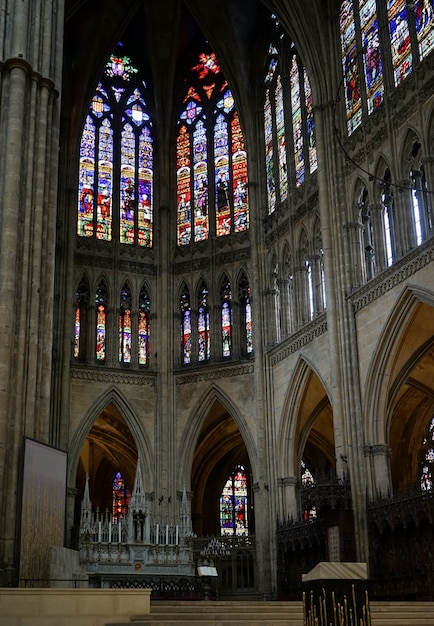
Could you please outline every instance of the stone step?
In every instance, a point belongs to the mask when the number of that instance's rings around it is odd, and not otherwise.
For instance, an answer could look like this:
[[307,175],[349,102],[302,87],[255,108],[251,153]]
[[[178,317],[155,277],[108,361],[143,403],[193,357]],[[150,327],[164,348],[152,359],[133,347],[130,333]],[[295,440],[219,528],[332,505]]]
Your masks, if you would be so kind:
[[180,624],[199,626],[236,626],[241,623],[247,626],[303,626],[303,607],[301,602],[216,601],[181,602],[173,601],[159,601],[151,603],[151,614],[144,616],[132,616],[128,625],[120,624],[113,626],[174,626]]
[[[240,624],[246,626],[303,626],[303,607],[301,602],[215,601],[159,601],[151,603],[151,615],[139,616],[132,616],[127,624],[116,624],[111,626],[174,626],[178,625],[211,626],[236,626]],[[382,602],[370,601],[371,626],[434,626],[434,602]]]
[[370,608],[371,618],[373,626],[434,626],[434,603],[430,602],[382,602],[370,601]]

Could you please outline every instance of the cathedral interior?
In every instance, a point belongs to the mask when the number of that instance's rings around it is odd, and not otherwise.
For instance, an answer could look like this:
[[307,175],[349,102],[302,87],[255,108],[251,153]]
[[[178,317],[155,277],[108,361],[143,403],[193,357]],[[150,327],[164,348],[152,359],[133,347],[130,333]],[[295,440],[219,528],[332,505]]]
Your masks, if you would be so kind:
[[[188,546],[195,566],[206,556],[218,567],[222,594],[286,599],[301,597],[303,575],[321,561],[366,562],[373,598],[433,600],[434,450],[434,0],[200,0],[35,1],[31,3],[2,2],[0,61],[0,311],[2,340],[0,344],[0,585],[49,584],[48,547],[54,544],[82,553],[84,544],[112,544],[115,525],[119,544],[135,544],[135,563],[119,548],[125,567],[87,570],[93,585],[148,584],[162,578],[162,569],[149,565],[137,544]],[[187,573],[178,564],[169,573],[179,594]],[[40,537],[39,569],[35,570],[30,534]],[[95,517],[85,539],[83,511],[86,502]],[[125,535],[129,513],[141,535]],[[29,490],[30,472],[43,482]]]

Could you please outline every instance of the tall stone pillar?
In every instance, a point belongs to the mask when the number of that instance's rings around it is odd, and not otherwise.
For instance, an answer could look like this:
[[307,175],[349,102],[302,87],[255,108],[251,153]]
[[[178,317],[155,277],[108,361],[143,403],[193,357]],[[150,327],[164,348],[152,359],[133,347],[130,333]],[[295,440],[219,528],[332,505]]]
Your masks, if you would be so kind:
[[0,489],[0,566],[14,567],[16,540],[15,534],[17,506],[19,454],[23,435],[48,443],[50,399],[54,269],[60,104],[58,99],[61,81],[63,31],[63,1],[43,0],[6,2],[2,0],[1,7],[0,37],[3,41],[0,62],[1,95],[0,144],[3,148],[0,155],[0,312],[1,326],[0,357],[0,474],[2,483]]

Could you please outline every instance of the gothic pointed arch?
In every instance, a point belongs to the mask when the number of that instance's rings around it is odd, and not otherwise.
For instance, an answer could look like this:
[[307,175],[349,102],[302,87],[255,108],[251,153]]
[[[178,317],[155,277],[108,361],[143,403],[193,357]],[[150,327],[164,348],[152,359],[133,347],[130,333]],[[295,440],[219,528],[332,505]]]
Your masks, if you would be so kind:
[[[419,286],[408,285],[398,297],[389,315],[383,331],[376,344],[364,384],[365,389],[366,439],[369,442],[387,443],[390,426],[390,403],[393,398],[390,394],[396,384],[399,373],[414,352],[421,346],[430,341],[434,333],[432,318],[434,303],[434,294],[430,291]],[[418,328],[421,332],[415,333]],[[420,320],[420,326],[416,323]]]
[[191,475],[191,487],[194,494],[192,504],[193,530],[202,534],[220,535],[219,501],[224,487],[231,472],[238,466],[244,467],[249,481],[248,490],[251,499],[252,478],[256,459],[255,448],[247,423],[240,409],[236,407],[235,403],[214,384],[200,400],[193,411],[181,441],[179,456],[186,476]]
[[142,421],[132,407],[129,401],[119,389],[115,387],[111,387],[98,396],[87,409],[75,428],[68,450],[68,485],[74,486],[77,469],[79,464],[80,454],[86,439],[88,433],[100,415],[102,415],[106,407],[113,406],[116,412],[121,416],[130,432],[138,454],[142,460],[142,465],[145,471],[151,475],[154,460],[152,444],[148,435],[143,427]]
[[[300,357],[292,374],[287,391],[277,438],[280,444],[278,457],[283,465],[277,469],[282,476],[299,476],[300,462],[304,458],[313,472],[317,475],[326,473],[333,469],[335,464],[335,443],[333,425],[333,413],[325,380],[313,363],[304,357]],[[306,457],[306,446],[309,439],[311,448]],[[315,461],[315,454],[314,449],[322,452]]]
[[214,405],[218,404],[224,412],[230,415],[240,433],[247,450],[253,472],[257,471],[258,464],[259,460],[257,456],[257,448],[246,418],[235,400],[231,399],[229,395],[222,390],[220,386],[214,383],[201,396],[190,411],[180,442],[178,449],[178,457],[180,460],[180,475],[186,476],[190,475],[194,455],[194,451],[197,445],[199,435],[207,416],[212,410]]

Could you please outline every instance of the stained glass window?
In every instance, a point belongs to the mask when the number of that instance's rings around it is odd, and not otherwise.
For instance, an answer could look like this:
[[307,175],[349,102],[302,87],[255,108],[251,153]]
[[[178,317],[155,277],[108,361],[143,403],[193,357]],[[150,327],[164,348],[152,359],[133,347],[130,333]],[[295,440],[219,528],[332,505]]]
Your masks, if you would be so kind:
[[317,170],[318,163],[317,162],[317,155],[316,142],[315,127],[313,111],[313,104],[312,91],[309,79],[306,70],[304,70],[304,90],[306,110],[307,140],[309,159],[309,168],[311,173]]
[[97,361],[104,362],[106,358],[106,335],[107,313],[107,303],[108,305],[107,289],[104,282],[101,282],[98,287],[96,293],[96,344],[95,353]]
[[208,290],[205,284],[202,281],[199,288],[198,301],[198,312],[197,316],[198,334],[198,358],[199,362],[206,361],[210,359],[210,321],[208,301]]
[[112,521],[116,523],[120,519],[124,519],[128,512],[128,507],[130,498],[130,494],[123,477],[121,473],[117,472],[113,480],[112,487]]
[[189,82],[179,119],[176,154],[177,180],[177,245],[183,245],[207,240],[212,233],[221,236],[246,230],[248,226],[247,161],[243,135],[236,110],[233,96],[223,75],[215,54],[211,52],[199,55],[198,63],[192,67],[188,78]]
[[185,365],[191,363],[192,349],[192,328],[191,311],[190,294],[188,289],[184,286],[181,294],[180,303],[181,325],[182,353],[182,361]]
[[[385,86],[383,80],[384,66],[390,66],[393,73],[395,87],[400,85],[413,70],[434,48],[434,0],[419,0],[411,3],[405,0],[342,0],[340,15],[340,31],[342,62],[348,134],[352,133],[362,122],[363,112],[369,115],[384,102]],[[382,47],[386,43],[384,33],[389,34],[389,45]],[[363,74],[364,85],[359,85]]]
[[362,40],[364,48],[364,68],[366,89],[367,95],[368,115],[383,102],[383,96],[382,61],[380,47],[378,21],[377,17],[375,0],[359,0],[359,7],[360,23],[362,34]]
[[430,422],[428,429],[422,442],[422,459],[420,467],[420,485],[422,491],[431,491],[433,488],[433,474],[434,452],[434,416]]
[[303,521],[310,521],[314,520],[317,516],[317,510],[315,504],[306,492],[308,488],[315,486],[315,481],[313,476],[310,470],[303,459],[301,462],[301,483],[302,487],[305,491],[303,499]]
[[405,0],[388,0],[387,4],[391,44],[393,72],[394,70],[395,85],[400,84],[412,70],[413,60],[408,22],[408,17],[407,6]]
[[142,288],[139,299],[138,331],[138,351],[139,365],[146,365],[149,363],[150,345],[150,299],[146,288]]
[[296,179],[296,185],[299,186],[304,182],[305,170],[303,129],[302,122],[301,106],[300,87],[300,82],[298,64],[295,55],[292,60],[290,75],[291,97],[292,123],[294,142],[294,152]]
[[239,297],[241,317],[241,327],[242,351],[247,354],[251,354],[253,351],[252,317],[250,293],[250,288],[247,276],[243,273],[240,278],[239,283]]
[[75,312],[74,331],[74,357],[77,359],[83,359],[86,355],[86,348],[85,343],[87,319],[87,309],[90,300],[89,296],[90,294],[89,285],[86,277],[83,277],[80,282],[76,292]]
[[[277,21],[279,43],[275,46],[270,43],[268,65],[264,81],[266,87],[264,109],[265,168],[266,174],[268,210],[269,215],[283,202],[288,198],[289,189],[302,185],[308,175],[313,173],[317,168],[317,156],[312,91],[308,77],[294,46],[280,29]],[[281,66],[289,68],[284,76],[281,72]],[[286,121],[292,132],[287,133]]]
[[146,90],[145,83],[141,80],[138,69],[133,66],[129,57],[115,53],[106,65],[104,75],[98,85],[84,125],[80,145],[77,235],[84,237],[94,237],[101,240],[110,241],[114,238],[123,244],[150,247],[152,242],[153,202],[153,150],[152,125],[143,95]]
[[345,93],[345,98],[348,134],[350,134],[361,124],[362,118],[362,106],[357,51],[356,32],[353,9],[353,0],[344,0],[341,5],[340,14],[340,28],[342,59]]
[[124,285],[121,291],[120,298],[119,330],[119,361],[122,363],[127,364],[131,363],[131,342],[132,338],[131,329],[131,293],[128,285]]
[[418,0],[415,4],[415,20],[417,36],[419,47],[419,53],[421,61],[430,53],[434,47],[434,4],[433,0]]
[[266,176],[267,186],[268,208],[268,213],[272,213],[276,207],[276,187],[274,171],[274,155],[273,132],[273,126],[272,109],[269,90],[267,90],[264,111],[265,152]]
[[245,469],[242,465],[238,465],[231,473],[226,482],[220,497],[220,514],[221,536],[248,536],[248,503],[247,478]]
[[222,344],[222,354],[224,358],[231,357],[232,353],[232,302],[231,285],[227,278],[224,278],[221,289],[221,322]]

